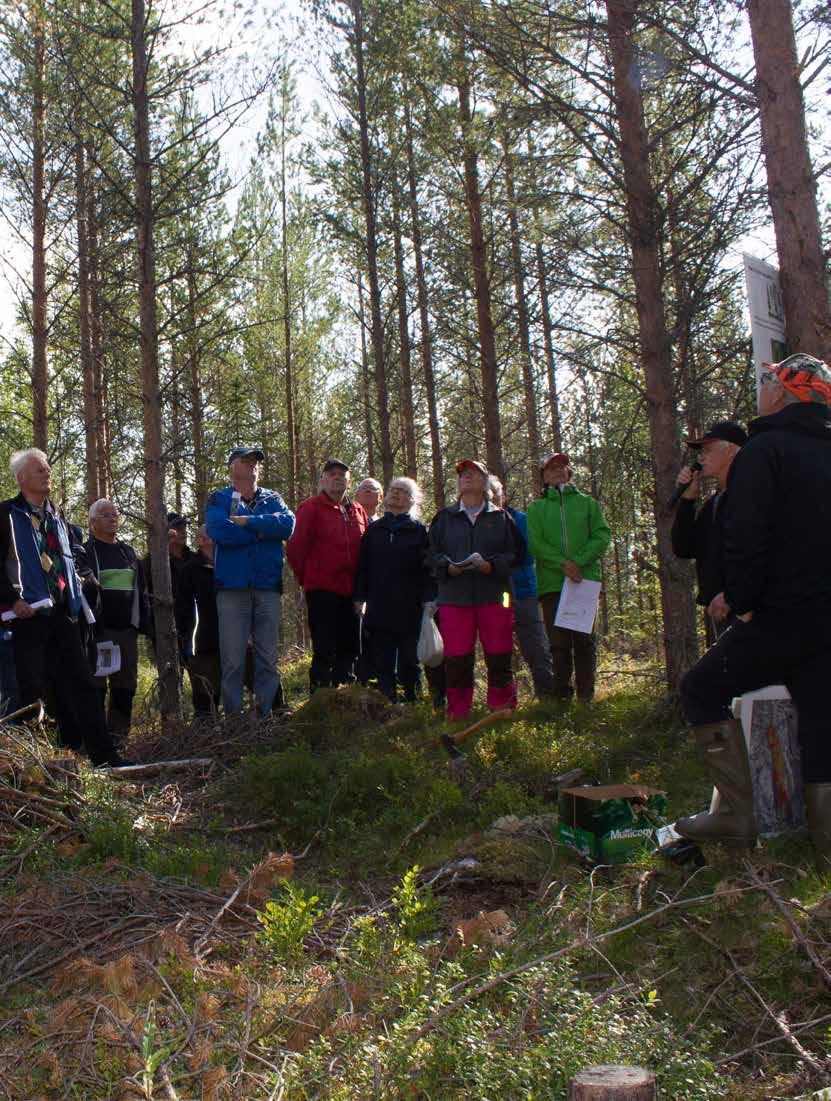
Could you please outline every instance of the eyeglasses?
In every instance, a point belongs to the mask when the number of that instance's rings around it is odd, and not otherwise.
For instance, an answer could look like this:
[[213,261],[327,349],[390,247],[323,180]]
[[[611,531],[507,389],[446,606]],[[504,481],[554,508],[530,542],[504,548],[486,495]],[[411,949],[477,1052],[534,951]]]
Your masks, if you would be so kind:
[[772,383],[780,381],[778,374],[775,372],[767,370],[769,371],[763,371],[760,376],[760,385],[768,385]]

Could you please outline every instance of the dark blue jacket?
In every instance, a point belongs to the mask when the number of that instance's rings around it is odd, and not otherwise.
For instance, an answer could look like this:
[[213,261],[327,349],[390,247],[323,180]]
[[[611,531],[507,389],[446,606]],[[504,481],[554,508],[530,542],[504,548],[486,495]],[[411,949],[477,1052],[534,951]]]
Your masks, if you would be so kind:
[[[0,503],[0,607],[9,610],[16,600],[21,598],[31,605],[50,596],[48,582],[41,563],[38,536],[32,521],[32,512],[22,493],[14,498]],[[66,609],[73,618],[78,616],[81,609],[81,583],[75,568],[67,524],[61,512],[47,500],[46,505],[56,520],[56,532],[66,569]]]
[[246,526],[231,521],[234,489],[230,486],[211,494],[206,511],[206,525],[208,534],[215,544],[214,559],[214,581],[217,589],[257,589],[282,592],[282,577],[284,558],[283,543],[291,536],[294,526],[294,515],[276,491],[258,488],[252,502],[247,505],[240,501],[234,506],[236,514],[249,516]]
[[426,564],[427,528],[423,523],[408,516],[397,523],[392,515],[386,514],[368,527],[361,542],[355,581],[354,600],[367,603],[364,622],[368,630],[399,632],[419,631],[422,603],[435,597],[435,584]]
[[521,599],[537,596],[536,572],[534,559],[528,548],[527,519],[525,513],[508,506],[507,510],[513,519],[526,545],[526,552],[521,564],[514,569],[511,576],[514,588],[515,599]]

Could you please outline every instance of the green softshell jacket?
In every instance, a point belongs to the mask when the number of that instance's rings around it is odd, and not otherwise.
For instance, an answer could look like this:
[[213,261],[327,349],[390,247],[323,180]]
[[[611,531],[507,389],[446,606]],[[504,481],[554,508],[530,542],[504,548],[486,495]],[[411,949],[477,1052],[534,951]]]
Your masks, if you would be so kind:
[[564,582],[563,561],[570,560],[576,563],[586,579],[601,581],[601,559],[610,545],[611,533],[598,503],[590,496],[581,492],[568,482],[562,488],[562,500],[557,490],[547,486],[543,495],[531,503],[527,511],[528,540],[530,551],[536,562],[538,591],[540,595],[561,591]]

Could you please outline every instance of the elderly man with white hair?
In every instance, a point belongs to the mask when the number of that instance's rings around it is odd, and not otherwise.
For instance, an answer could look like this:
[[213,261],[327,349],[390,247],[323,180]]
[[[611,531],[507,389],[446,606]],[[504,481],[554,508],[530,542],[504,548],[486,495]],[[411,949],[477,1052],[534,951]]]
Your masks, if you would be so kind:
[[362,506],[367,516],[368,523],[371,524],[379,520],[382,514],[381,509],[384,499],[383,487],[379,481],[372,477],[366,477],[359,483],[354,492],[353,499]]
[[[129,731],[138,673],[138,633],[149,635],[149,600],[143,566],[132,546],[118,538],[120,514],[117,504],[103,497],[94,502],[89,511],[90,537],[76,552],[78,572],[83,577],[85,590],[95,611],[94,640],[97,652],[118,654],[118,668],[110,673],[103,672],[95,677],[106,711],[109,730],[117,737],[125,737]],[[96,668],[100,665],[96,654]]]
[[61,742],[74,749],[85,748],[95,765],[124,764],[106,725],[100,699],[84,653],[77,621],[83,605],[81,583],[72,554],[66,520],[50,500],[51,471],[46,454],[35,448],[13,453],[10,466],[20,488],[19,495],[0,504],[0,607],[4,620],[12,625],[19,702],[22,707],[53,694]]

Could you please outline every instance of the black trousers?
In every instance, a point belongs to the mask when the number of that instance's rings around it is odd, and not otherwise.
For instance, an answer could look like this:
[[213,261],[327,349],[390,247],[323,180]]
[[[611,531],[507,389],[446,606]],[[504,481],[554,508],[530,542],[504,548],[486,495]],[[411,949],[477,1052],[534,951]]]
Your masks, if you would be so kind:
[[402,686],[405,700],[412,703],[416,698],[420,679],[417,651],[419,628],[395,632],[372,628],[371,637],[371,655],[372,665],[378,677],[379,689],[395,703],[397,696],[397,683]]
[[555,693],[559,698],[570,699],[574,693],[573,676],[576,683],[577,696],[580,700],[589,701],[594,697],[596,666],[596,641],[594,635],[554,626],[554,622],[560,598],[560,591],[541,595],[539,599],[542,608],[545,627],[551,651],[555,684]]
[[725,631],[681,681],[681,699],[685,718],[693,725],[709,724],[729,717],[732,698],[767,685],[785,683],[797,709],[804,781],[810,783],[831,783],[831,720],[828,679],[831,668],[831,601],[824,600],[786,612],[757,612],[749,623],[736,622]]
[[324,590],[314,590],[306,592],[309,628],[312,642],[313,654],[310,672],[310,691],[314,691],[319,687],[352,683],[355,679],[354,667],[360,648],[360,616],[355,612],[352,598]]
[[115,744],[106,724],[100,695],[86,658],[78,625],[59,607],[50,613],[13,621],[13,643],[20,707],[25,706],[39,699],[46,701],[50,695],[54,698],[55,713],[62,744],[77,750],[84,747],[94,764],[103,763],[114,753]]

